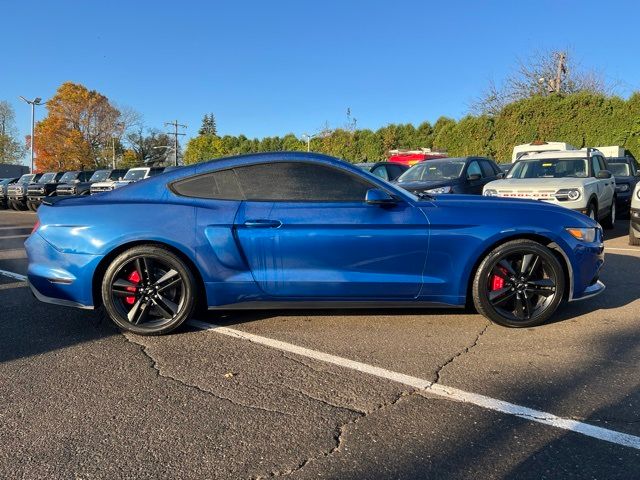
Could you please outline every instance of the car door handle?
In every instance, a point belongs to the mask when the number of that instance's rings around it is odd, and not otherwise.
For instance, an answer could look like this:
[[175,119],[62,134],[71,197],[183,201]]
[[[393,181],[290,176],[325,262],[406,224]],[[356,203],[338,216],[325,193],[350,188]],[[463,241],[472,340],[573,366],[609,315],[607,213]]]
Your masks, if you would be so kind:
[[283,222],[276,220],[256,219],[254,220],[248,220],[244,222],[244,226],[250,228],[277,228],[281,226]]

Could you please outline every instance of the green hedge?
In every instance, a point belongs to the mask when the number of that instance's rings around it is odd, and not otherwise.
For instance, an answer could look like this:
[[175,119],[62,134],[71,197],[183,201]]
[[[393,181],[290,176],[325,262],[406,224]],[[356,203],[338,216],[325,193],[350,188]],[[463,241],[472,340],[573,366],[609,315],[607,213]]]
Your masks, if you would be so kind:
[[[338,128],[324,137],[311,139],[311,150],[355,162],[384,160],[386,150],[398,148],[414,149],[424,147],[446,150],[450,156],[484,155],[503,162],[510,161],[513,146],[537,140],[568,142],[576,147],[615,145],[623,146],[637,158],[640,154],[640,91],[627,99],[584,93],[565,95],[536,96],[507,105],[496,117],[467,115],[459,121],[442,116],[433,126],[427,121],[416,127],[411,124],[391,124],[374,131],[366,129],[352,131]],[[244,136],[201,136],[192,138],[187,145],[184,163],[192,163],[227,155],[279,150],[306,150],[306,142],[292,134],[281,137],[268,137],[261,139],[249,139]]]

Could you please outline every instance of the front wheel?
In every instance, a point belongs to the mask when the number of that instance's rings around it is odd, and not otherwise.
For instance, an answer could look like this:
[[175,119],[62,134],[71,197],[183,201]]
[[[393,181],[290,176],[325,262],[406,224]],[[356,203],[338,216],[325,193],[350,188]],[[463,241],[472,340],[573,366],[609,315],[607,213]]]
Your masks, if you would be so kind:
[[536,242],[528,240],[514,240],[498,246],[485,257],[478,268],[473,283],[473,301],[478,312],[497,324],[509,327],[529,327],[539,325],[545,322],[554,314],[562,300],[565,288],[565,279],[561,265],[550,249]]
[[165,248],[152,245],[141,245],[126,251],[114,259],[107,269],[102,282],[102,297],[104,309],[112,321],[122,329],[142,335],[158,335],[167,333],[179,326],[190,317],[194,308],[196,290],[193,274],[183,260]]
[[608,214],[602,222],[602,228],[609,230],[615,228],[616,214],[616,198],[614,197]]

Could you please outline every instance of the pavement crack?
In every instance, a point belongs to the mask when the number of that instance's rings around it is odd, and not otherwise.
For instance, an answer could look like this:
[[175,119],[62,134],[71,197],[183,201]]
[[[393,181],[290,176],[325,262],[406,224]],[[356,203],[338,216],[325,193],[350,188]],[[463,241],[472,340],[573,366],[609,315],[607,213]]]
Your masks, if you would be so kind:
[[366,415],[368,412],[361,410],[343,405],[336,404],[324,399],[316,397],[304,390],[292,387],[287,385],[282,385],[286,388],[292,391],[300,394],[314,401],[321,403],[330,407],[339,409],[346,410],[355,414],[360,415]]
[[447,367],[453,363],[460,357],[466,354],[470,351],[475,347],[476,347],[480,339],[486,332],[491,324],[492,323],[488,321],[476,336],[474,340],[470,345],[466,346],[458,352],[437,368],[434,374],[435,379],[432,383],[432,385],[438,384],[440,382],[442,371]]
[[253,404],[240,402],[232,398],[221,395],[219,393],[209,390],[175,377],[162,371],[157,360],[152,355],[148,350],[147,346],[141,343],[137,342],[132,334],[125,333],[123,336],[128,342],[139,347],[141,352],[147,359],[151,367],[156,373],[157,377],[165,379],[207,395],[230,403],[236,406],[254,410],[258,410],[272,414],[276,414],[286,416],[292,416],[290,413]]
[[[328,458],[341,451],[344,445],[344,435],[349,427],[352,426],[373,414],[389,408],[395,405],[400,401],[416,393],[417,389],[409,391],[403,391],[396,396],[393,400],[387,402],[383,402],[370,410],[364,411],[349,410],[357,415],[349,421],[337,426],[334,435],[334,446],[328,450],[303,460],[295,467],[280,471],[272,472],[267,476],[272,477],[277,477],[288,476],[299,472],[312,462]],[[259,476],[255,478],[260,479],[266,478],[263,476]]]
[[326,373],[328,369],[324,368],[319,368],[315,366],[310,363],[306,362],[299,358],[293,356],[287,355],[286,351],[282,351],[281,353],[283,357],[294,362],[299,364],[317,373]]

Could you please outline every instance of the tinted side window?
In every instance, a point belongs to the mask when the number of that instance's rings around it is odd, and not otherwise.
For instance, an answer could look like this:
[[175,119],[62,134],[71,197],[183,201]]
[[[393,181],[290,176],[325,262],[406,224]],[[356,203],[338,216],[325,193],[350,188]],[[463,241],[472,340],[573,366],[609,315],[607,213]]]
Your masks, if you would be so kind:
[[180,195],[190,197],[214,199],[239,200],[244,200],[245,198],[240,188],[235,171],[230,170],[223,170],[185,179],[177,182],[173,184],[174,191]]
[[389,174],[388,174],[386,166],[380,166],[376,168],[370,173],[372,173],[376,176],[386,180],[390,179],[389,178]]
[[591,159],[593,171],[593,175],[596,176],[601,169],[599,161],[597,156],[592,156]]
[[489,162],[485,161],[481,161],[480,163],[482,171],[484,177],[491,177],[496,176],[496,173],[493,167]]
[[482,176],[482,173],[479,165],[477,161],[473,161],[468,165],[467,172],[467,178],[472,175],[477,174],[481,176]]
[[598,157],[599,162],[600,166],[601,169],[606,170],[608,169],[608,165],[604,159],[603,157]]
[[367,190],[375,187],[353,174],[329,167],[301,162],[276,162],[239,167],[235,169],[241,188],[247,200],[297,201],[318,202],[363,202]]

